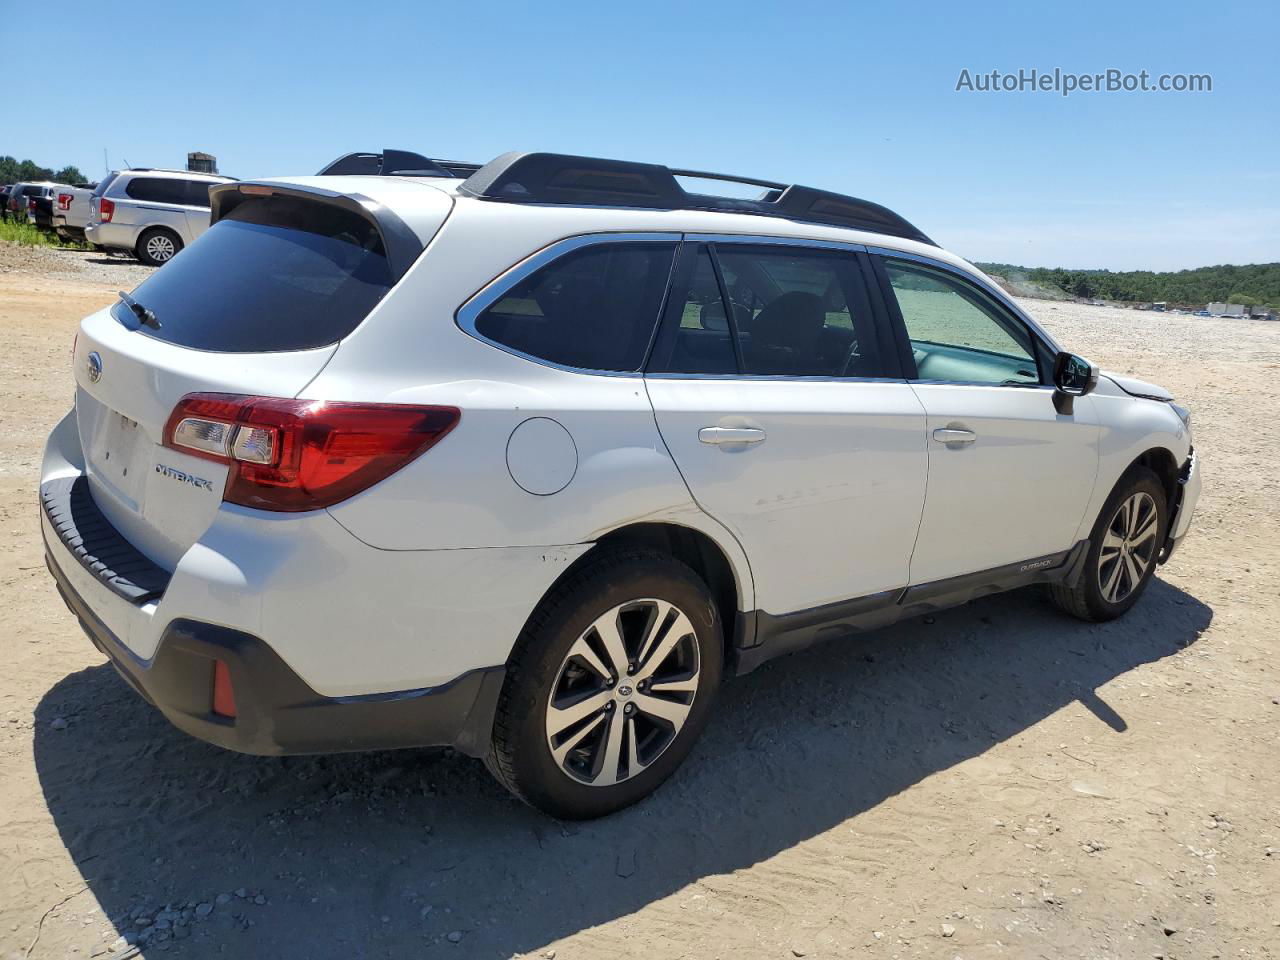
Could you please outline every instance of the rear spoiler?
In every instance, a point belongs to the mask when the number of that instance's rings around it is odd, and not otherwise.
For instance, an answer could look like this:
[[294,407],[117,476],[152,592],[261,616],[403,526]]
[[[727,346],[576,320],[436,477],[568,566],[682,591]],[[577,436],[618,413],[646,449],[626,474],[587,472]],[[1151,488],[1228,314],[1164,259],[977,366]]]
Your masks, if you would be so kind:
[[244,181],[213,186],[210,190],[211,211],[210,224],[215,224],[246,200],[260,197],[281,196],[304,200],[345,210],[369,222],[379,232],[394,278],[399,280],[422,252],[425,246],[417,235],[401,218],[384,205],[362,194],[345,194],[317,187],[275,183],[270,181]]

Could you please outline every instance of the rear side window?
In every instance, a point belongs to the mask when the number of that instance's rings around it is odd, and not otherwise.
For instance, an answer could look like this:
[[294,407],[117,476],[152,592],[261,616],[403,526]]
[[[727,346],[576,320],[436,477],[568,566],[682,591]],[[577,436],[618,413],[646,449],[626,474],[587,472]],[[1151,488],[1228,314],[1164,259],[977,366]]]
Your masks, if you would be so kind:
[[473,327],[480,336],[520,353],[560,365],[590,370],[634,373],[642,368],[668,283],[676,243],[617,243],[596,244],[569,253],[517,283],[478,316]]
[[147,202],[175,204],[183,202],[183,195],[180,182],[160,178],[134,177],[125,184],[125,195],[132,199]]
[[186,347],[221,352],[271,352],[308,349],[335,343],[351,332],[395,283],[378,233],[371,223],[352,213],[324,204],[278,196],[246,199],[173,260],[142,283],[131,295],[158,318],[160,329],[140,326],[124,304],[117,304],[112,313],[124,324],[155,338]]

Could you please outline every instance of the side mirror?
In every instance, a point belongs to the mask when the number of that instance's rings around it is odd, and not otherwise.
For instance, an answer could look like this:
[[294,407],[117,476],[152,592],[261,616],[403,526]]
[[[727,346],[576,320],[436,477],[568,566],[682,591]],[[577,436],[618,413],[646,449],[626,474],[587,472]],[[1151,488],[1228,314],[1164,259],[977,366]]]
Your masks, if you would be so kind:
[[1054,391],[1053,398],[1055,408],[1059,414],[1068,415],[1073,413],[1073,402],[1075,397],[1086,395],[1094,390],[1098,384],[1099,372],[1096,366],[1080,356],[1064,351],[1058,354],[1055,360],[1053,374]]

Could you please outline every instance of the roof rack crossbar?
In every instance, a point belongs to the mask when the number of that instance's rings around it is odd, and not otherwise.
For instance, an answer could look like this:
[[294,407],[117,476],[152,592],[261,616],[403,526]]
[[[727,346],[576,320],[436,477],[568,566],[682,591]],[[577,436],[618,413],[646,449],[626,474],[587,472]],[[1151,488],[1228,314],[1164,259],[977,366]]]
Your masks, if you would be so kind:
[[411,176],[457,178],[465,179],[480,168],[479,164],[431,159],[415,152],[388,148],[379,153],[367,152],[352,152],[337,158],[318,172],[317,176],[340,175]]
[[[477,170],[458,187],[458,192],[482,200],[521,203],[628,207],[665,210],[692,209],[755,214],[856,229],[905,238],[933,246],[937,244],[907,220],[886,207],[857,198],[798,185],[671,168],[661,165],[548,153],[505,153]],[[755,200],[723,197],[687,192],[677,181],[676,176],[743,183],[763,187],[769,192]]]
[[673,168],[670,171],[674,176],[725,182],[738,183],[760,187],[770,190],[785,190],[786,184],[766,180],[700,171]]

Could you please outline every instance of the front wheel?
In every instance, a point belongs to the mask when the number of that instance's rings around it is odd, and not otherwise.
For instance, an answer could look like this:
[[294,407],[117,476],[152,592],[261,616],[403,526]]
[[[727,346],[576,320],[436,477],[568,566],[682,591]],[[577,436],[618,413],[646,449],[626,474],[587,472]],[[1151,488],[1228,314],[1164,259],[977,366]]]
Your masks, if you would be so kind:
[[182,240],[172,231],[162,228],[154,228],[143,233],[138,242],[135,251],[138,260],[147,265],[159,267],[168,262],[183,248]]
[[707,587],[691,569],[665,554],[640,549],[612,552],[590,563],[553,590],[534,613],[515,647],[499,702],[488,766],[502,784],[527,803],[553,816],[572,820],[598,817],[630,805],[653,791],[678,767],[705,726],[721,677],[723,639],[720,619]]
[[1143,467],[1135,467],[1123,477],[1104,506],[1092,533],[1083,571],[1075,586],[1051,585],[1051,596],[1059,608],[1083,620],[1097,622],[1112,620],[1127,612],[1138,600],[1153,578],[1159,551],[1167,530],[1167,499],[1163,485],[1153,472]]

